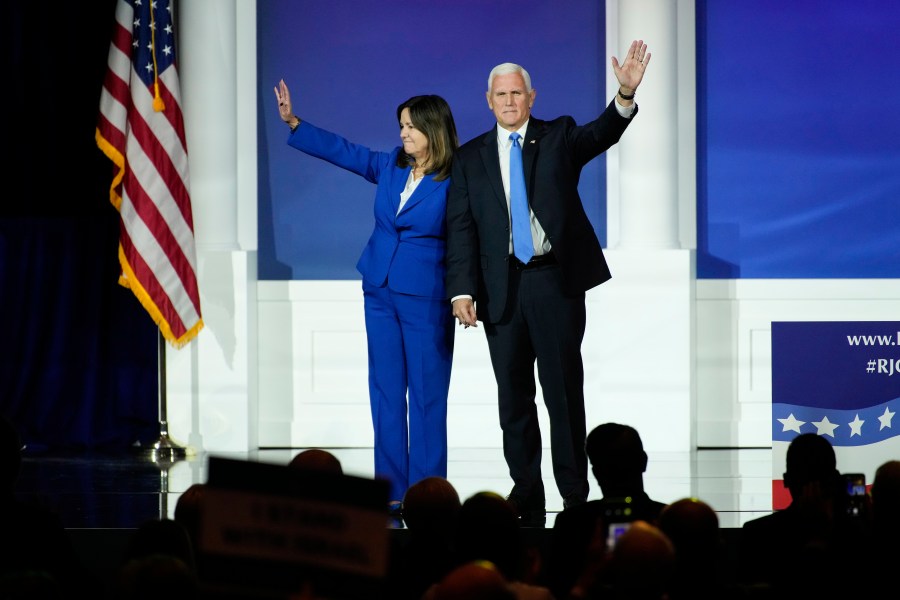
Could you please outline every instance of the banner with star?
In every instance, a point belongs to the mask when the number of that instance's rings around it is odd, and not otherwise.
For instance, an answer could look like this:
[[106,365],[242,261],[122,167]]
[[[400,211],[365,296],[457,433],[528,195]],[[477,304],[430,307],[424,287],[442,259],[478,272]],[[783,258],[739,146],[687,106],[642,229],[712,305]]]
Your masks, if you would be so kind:
[[813,432],[826,437],[835,449],[838,469],[843,473],[864,473],[870,487],[877,466],[900,455],[900,418],[894,418],[900,407],[900,321],[859,321],[855,322],[772,322],[772,388],[773,510],[785,508],[790,502],[790,496],[782,481],[788,444],[797,434]]

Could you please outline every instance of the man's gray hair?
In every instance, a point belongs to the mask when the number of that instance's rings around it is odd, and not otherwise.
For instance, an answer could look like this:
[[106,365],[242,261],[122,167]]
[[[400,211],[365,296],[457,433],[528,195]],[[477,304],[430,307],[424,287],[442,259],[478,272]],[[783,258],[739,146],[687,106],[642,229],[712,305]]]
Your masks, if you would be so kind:
[[488,93],[491,90],[493,79],[498,76],[514,73],[518,73],[522,75],[526,88],[526,92],[530,92],[532,88],[530,75],[525,68],[517,64],[507,62],[495,66],[491,71],[488,78]]

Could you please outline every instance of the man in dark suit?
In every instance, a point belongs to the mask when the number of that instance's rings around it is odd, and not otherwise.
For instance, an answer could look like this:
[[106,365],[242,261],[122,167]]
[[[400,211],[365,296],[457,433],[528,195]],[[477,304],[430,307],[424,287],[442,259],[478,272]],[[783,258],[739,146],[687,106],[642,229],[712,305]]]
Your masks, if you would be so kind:
[[[483,321],[498,389],[499,411],[505,457],[514,485],[509,497],[525,525],[542,526],[545,522],[545,496],[541,473],[541,441],[536,404],[535,360],[549,416],[554,477],[566,507],[585,502],[589,489],[584,445],[586,433],[581,345],[585,328],[585,291],[605,282],[611,276],[598,240],[576,191],[582,167],[617,142],[638,109],[632,100],[651,57],[643,41],[633,41],[621,66],[614,56],[611,63],[620,86],[616,97],[596,120],[579,127],[569,115],[548,122],[530,116],[536,93],[525,68],[508,62],[497,66],[489,74],[487,100],[498,125],[462,146],[454,158],[447,210],[447,288],[454,316],[462,326],[476,326],[478,320]],[[510,156],[518,153],[514,133],[521,135],[521,169],[513,163],[513,190],[523,170],[529,216],[510,225]],[[534,257],[521,262],[512,251],[524,235],[513,240],[514,225],[528,221],[531,237],[526,243]]]

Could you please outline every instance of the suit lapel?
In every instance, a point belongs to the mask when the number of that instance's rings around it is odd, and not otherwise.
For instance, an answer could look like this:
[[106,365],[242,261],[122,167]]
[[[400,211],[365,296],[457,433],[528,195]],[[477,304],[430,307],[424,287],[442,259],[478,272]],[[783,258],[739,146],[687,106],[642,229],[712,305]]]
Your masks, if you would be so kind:
[[543,136],[544,132],[544,122],[536,119],[532,117],[529,122],[523,146],[523,169],[525,177],[527,195],[531,200],[531,183],[533,179],[533,172],[536,160],[540,147],[540,140]]
[[[420,182],[398,215],[398,217],[406,212],[416,205],[438,188],[440,184],[434,180],[431,175],[426,175]],[[397,206],[399,206],[399,192],[396,195]],[[403,186],[400,187],[400,192],[402,192]]]
[[[394,171],[391,183],[390,184],[390,198],[392,209],[392,214],[395,219],[398,214],[398,212],[400,201],[400,195],[404,189],[412,167],[408,167],[401,171]],[[401,177],[397,175],[402,173]]]
[[500,169],[499,158],[499,153],[497,141],[497,126],[484,135],[483,142],[481,149],[481,156],[490,184],[493,189],[498,200],[502,203],[504,210],[508,210]]

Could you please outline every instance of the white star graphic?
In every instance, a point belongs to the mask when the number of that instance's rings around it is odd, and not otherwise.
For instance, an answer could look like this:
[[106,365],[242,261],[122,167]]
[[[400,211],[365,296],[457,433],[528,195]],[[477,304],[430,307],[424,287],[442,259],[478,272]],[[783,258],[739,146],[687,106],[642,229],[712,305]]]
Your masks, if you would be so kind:
[[857,413],[854,420],[847,424],[851,427],[851,432],[850,437],[853,437],[855,435],[861,435],[861,430],[862,426],[865,421],[860,419],[858,413]]
[[805,422],[797,420],[792,413],[785,419],[776,419],[783,424],[783,432],[788,431],[794,431],[800,434],[800,427],[805,424]]
[[889,407],[885,407],[885,411],[883,415],[879,416],[878,419],[880,422],[880,426],[879,430],[883,430],[885,428],[891,428],[891,422],[892,418],[896,413],[890,411]]
[[825,415],[821,421],[817,422],[812,422],[817,428],[817,434],[822,435],[826,435],[834,437],[834,429],[839,426],[836,424],[832,424]]

